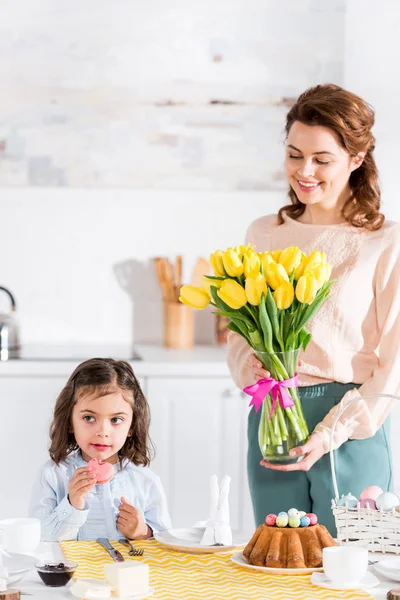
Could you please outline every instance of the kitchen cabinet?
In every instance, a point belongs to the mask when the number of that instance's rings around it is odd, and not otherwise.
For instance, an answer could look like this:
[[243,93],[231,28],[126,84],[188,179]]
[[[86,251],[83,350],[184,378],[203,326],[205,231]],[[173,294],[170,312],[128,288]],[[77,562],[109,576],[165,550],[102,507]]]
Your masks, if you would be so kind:
[[[142,350],[143,360],[132,365],[151,407],[150,435],[157,451],[151,467],[161,478],[167,497],[174,527],[187,527],[199,520],[207,520],[209,504],[209,482],[211,475],[216,474],[220,477],[227,473],[232,477],[230,498],[231,520],[234,528],[252,531],[253,521],[246,476],[246,435],[248,400],[234,385],[227,370],[223,351],[212,349],[209,353],[205,349],[192,353],[170,353],[152,348],[148,353]],[[0,518],[27,515],[31,489],[39,468],[48,458],[48,431],[56,398],[76,365],[70,363],[14,362],[0,364],[0,472],[1,476],[0,499]]]
[[161,475],[167,496],[174,526],[185,527],[208,518],[210,476],[216,474],[220,479],[225,473],[231,476],[230,511],[232,527],[242,530],[252,528],[252,516],[246,478],[246,435],[248,404],[243,393],[236,389],[230,378],[154,378],[147,379],[147,395],[150,403],[152,418],[150,434],[156,445],[156,455],[153,464],[154,470]]

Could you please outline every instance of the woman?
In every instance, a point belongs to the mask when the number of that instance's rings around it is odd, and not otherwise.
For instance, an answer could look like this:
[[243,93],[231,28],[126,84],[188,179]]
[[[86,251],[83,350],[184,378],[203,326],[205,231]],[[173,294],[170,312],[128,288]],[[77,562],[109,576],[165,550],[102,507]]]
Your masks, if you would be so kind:
[[[331,295],[310,323],[312,340],[302,358],[299,374],[300,394],[306,418],[312,435],[304,445],[292,452],[306,455],[299,463],[283,466],[273,465],[261,460],[257,434],[260,415],[251,410],[248,423],[248,477],[256,524],[262,523],[266,515],[294,507],[307,512],[314,512],[334,535],[335,529],[330,500],[334,497],[329,461],[330,432],[336,415],[350,399],[364,395],[399,392],[400,368],[400,225],[386,220],[380,211],[380,193],[377,170],[373,155],[375,141],[371,131],[374,121],[374,111],[361,98],[335,85],[321,85],[309,89],[299,96],[286,118],[286,166],[291,204],[281,208],[278,214],[259,218],[248,228],[247,241],[255,246],[256,251],[272,250],[295,245],[307,253],[314,249],[325,251],[337,282],[331,289]],[[367,485],[377,485],[386,491],[391,485],[391,459],[387,417],[392,403],[384,398],[370,398],[353,403],[343,414],[335,430],[334,442],[339,491],[357,496]],[[242,388],[268,375],[242,337],[230,331],[228,342],[228,363],[236,384]]]

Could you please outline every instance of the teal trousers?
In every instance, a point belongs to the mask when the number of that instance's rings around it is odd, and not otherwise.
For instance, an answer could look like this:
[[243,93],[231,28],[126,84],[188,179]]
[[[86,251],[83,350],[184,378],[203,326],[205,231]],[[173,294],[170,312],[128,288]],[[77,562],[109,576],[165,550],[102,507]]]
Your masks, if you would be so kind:
[[[260,466],[261,454],[258,443],[258,427],[261,411],[257,414],[253,407],[249,414],[248,425],[248,447],[247,466],[249,486],[256,526],[264,522],[266,515],[295,508],[317,514],[320,523],[326,526],[332,535],[337,535],[331,505],[334,493],[328,452],[308,471],[279,472]],[[389,417],[374,436],[363,440],[348,440],[335,451],[336,476],[340,495],[351,492],[357,498],[365,487],[372,485],[380,486],[384,491],[390,490],[392,482],[392,467],[389,430],[390,425]],[[342,398],[347,391],[357,386],[351,384],[333,383],[298,388],[305,416],[310,432]]]

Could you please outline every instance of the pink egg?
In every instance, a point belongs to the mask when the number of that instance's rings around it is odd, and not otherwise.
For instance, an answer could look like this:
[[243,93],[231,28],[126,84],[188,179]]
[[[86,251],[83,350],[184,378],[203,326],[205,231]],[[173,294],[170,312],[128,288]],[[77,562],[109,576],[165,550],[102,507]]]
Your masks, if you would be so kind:
[[367,508],[371,509],[376,510],[376,503],[374,499],[370,498],[362,498],[364,499],[360,500],[360,507],[363,508]]
[[383,493],[383,491],[380,487],[376,486],[369,486],[362,491],[359,498],[360,501],[368,498],[371,499],[375,500],[377,499],[379,495]]
[[313,513],[307,513],[306,515],[310,520],[310,525],[313,525],[317,524],[318,520],[317,516]]
[[277,517],[275,514],[270,514],[266,517],[265,521],[268,526],[275,526]]

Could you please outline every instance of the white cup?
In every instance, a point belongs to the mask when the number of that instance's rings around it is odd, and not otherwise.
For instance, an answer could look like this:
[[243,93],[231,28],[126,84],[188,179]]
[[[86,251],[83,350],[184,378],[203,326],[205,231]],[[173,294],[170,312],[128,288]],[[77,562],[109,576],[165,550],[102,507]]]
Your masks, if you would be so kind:
[[342,587],[359,582],[366,575],[368,567],[368,552],[367,548],[352,546],[335,546],[323,548],[323,567],[326,577],[335,585]]
[[6,551],[23,554],[29,554],[35,551],[41,539],[41,527],[40,520],[36,518],[11,518],[9,519],[0,520],[0,539]]

